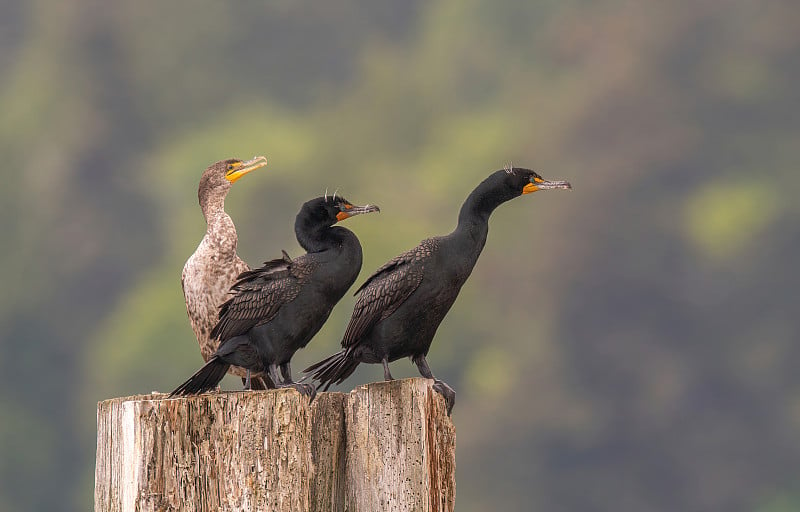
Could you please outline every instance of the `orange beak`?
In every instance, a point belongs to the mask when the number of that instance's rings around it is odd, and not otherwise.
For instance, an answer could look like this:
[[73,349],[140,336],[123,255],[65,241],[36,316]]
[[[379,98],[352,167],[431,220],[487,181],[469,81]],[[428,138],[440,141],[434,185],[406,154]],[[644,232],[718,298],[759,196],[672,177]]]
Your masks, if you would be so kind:
[[526,184],[523,188],[522,194],[526,194],[538,191],[539,190],[566,189],[571,190],[572,188],[571,184],[566,181],[548,181],[537,177],[533,177],[530,183]]
[[379,207],[375,205],[355,206],[347,204],[342,207],[345,208],[336,215],[338,221],[342,221],[353,216],[366,213],[376,212],[380,212]]

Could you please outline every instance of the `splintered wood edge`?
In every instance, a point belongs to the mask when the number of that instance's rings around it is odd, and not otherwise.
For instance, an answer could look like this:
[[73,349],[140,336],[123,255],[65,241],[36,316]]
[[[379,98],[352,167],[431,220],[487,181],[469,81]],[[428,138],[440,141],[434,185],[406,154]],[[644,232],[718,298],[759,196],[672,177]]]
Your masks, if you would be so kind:
[[[170,397],[168,393],[153,391],[149,393],[110,398],[97,402],[98,406],[115,402],[119,403],[131,401],[166,400],[199,399],[228,398],[232,396],[246,396],[255,398],[273,393],[291,393],[296,391],[290,388],[286,389],[255,390],[215,391],[194,395]],[[417,391],[427,393],[444,407],[444,398],[432,389],[433,380],[419,377],[413,377],[404,379],[396,379],[392,381],[378,381],[357,386],[348,392],[338,391],[331,391],[319,392],[312,405],[313,406],[321,396],[345,396],[370,390],[375,388],[390,387],[404,388],[409,385]]]

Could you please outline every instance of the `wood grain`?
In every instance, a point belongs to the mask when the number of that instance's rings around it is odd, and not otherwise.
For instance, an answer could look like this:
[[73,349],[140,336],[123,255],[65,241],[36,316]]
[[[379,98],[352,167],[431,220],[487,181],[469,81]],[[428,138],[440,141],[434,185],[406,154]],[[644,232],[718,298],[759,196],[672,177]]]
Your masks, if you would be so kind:
[[197,396],[171,399],[159,393],[106,400],[98,404],[97,419],[98,430],[95,492],[95,511],[203,511],[220,510],[311,511],[320,512],[393,510],[435,512],[455,510],[455,428],[446,413],[443,399],[430,388],[432,381],[417,378],[362,386],[349,393],[320,393],[312,404],[293,389],[266,391],[209,393]]

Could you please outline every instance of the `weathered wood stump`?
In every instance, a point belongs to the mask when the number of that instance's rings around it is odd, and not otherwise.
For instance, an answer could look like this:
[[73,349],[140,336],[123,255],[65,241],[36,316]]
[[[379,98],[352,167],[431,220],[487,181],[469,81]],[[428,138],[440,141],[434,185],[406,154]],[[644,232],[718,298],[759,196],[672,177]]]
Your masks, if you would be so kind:
[[321,511],[453,511],[455,499],[455,430],[446,412],[443,398],[430,388],[432,380],[410,379],[362,386],[349,393],[320,393],[312,404],[294,390],[213,393],[185,398],[167,399],[166,395],[155,394],[113,399],[99,402],[95,497],[95,511],[210,511],[214,510]]

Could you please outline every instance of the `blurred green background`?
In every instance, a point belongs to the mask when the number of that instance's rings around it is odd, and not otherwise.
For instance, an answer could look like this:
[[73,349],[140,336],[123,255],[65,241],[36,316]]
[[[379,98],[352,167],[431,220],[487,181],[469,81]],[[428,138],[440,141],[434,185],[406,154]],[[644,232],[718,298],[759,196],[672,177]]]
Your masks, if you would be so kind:
[[[96,402],[104,398],[173,388],[202,363],[182,303],[179,272],[205,231],[195,192],[204,167],[221,158],[267,154],[271,165],[237,182],[226,202],[240,235],[239,253],[250,264],[299,251],[291,228],[301,202],[335,188],[355,203],[378,203],[383,213],[347,222],[360,237],[366,254],[360,281],[386,260],[429,236],[452,230],[461,201],[482,178],[509,162],[573,182],[574,191],[527,195],[496,210],[482,258],[434,341],[429,360],[434,371],[456,388],[458,510],[637,511],[800,511],[800,352],[799,338],[800,184],[800,3],[793,1],[541,1],[191,1],[6,0],[0,4],[0,137],[3,185],[0,189],[0,340],[0,510],[90,510],[92,505]],[[347,295],[311,345],[295,357],[295,370],[336,350],[355,300]],[[378,365],[362,367],[340,390],[383,376]],[[417,375],[405,359],[391,368],[396,377]]]

